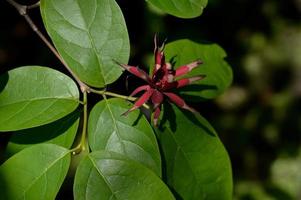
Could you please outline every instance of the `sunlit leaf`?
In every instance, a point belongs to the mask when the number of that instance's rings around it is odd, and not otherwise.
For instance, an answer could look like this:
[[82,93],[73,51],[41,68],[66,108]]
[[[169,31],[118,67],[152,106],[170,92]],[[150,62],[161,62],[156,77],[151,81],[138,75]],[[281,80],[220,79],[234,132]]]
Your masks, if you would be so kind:
[[168,188],[155,173],[139,163],[130,159],[123,155],[111,152],[97,151],[88,155],[80,164],[76,172],[74,187],[74,196],[75,200],[93,200],[97,199],[108,200],[112,199],[117,200],[133,199],[134,200],[170,200],[174,198]]
[[207,4],[207,0],[145,0],[151,3],[156,7],[169,14],[182,18],[193,18],[198,16],[202,14],[203,13],[203,9],[205,8]]
[[74,72],[79,76],[81,80],[92,86],[99,87],[103,87],[107,84],[114,82],[120,76],[122,72],[121,68],[113,61],[116,60],[122,63],[127,63],[129,56],[129,40],[126,25],[121,11],[115,0],[95,0],[91,1],[75,0],[41,0],[41,10],[44,23],[49,34],[56,47],[63,58]]
[[69,149],[72,145],[74,141],[75,135],[76,135],[79,123],[80,111],[75,111],[67,116],[52,123],[34,128],[17,131],[11,136],[9,141],[5,150],[6,157],[9,157],[25,148],[29,147],[35,144],[42,143],[50,143],[58,145]]
[[[222,144],[211,125],[201,116],[192,114],[192,113],[180,110],[175,106],[171,108],[165,105],[165,115],[163,119],[163,127],[157,130],[158,139],[164,156],[163,162],[166,167],[166,172],[167,182],[176,192],[183,199],[200,200],[207,199],[232,200],[232,183],[231,166],[228,154]],[[168,121],[164,123],[165,119]]]
[[199,99],[209,99],[214,98],[224,92],[225,89],[228,88],[232,81],[232,71],[230,67],[225,60],[226,54],[222,48],[215,44],[203,44],[192,41],[186,39],[182,39],[167,44],[165,48],[165,53],[168,61],[172,60],[175,64],[175,68],[189,63],[197,59],[204,61],[199,67],[193,70],[183,77],[190,77],[201,74],[206,75],[205,79],[198,81],[192,85],[186,86],[179,91],[181,94],[183,96],[190,100]]
[[39,199],[48,200],[54,200],[63,182],[68,170],[70,162],[70,154],[67,149],[51,144],[42,144],[40,145],[36,145],[25,149],[7,160],[0,168],[0,185],[1,199],[11,200],[20,199],[41,200]]
[[24,129],[46,124],[61,118],[75,110],[79,103],[79,92],[76,85],[72,79],[60,72],[49,68],[36,66],[27,66],[11,70],[7,73],[0,76],[0,131],[7,131]]
[[161,163],[159,151],[155,136],[151,126],[142,114],[137,110],[130,113],[126,116],[121,115],[134,105],[132,104],[120,99],[113,98],[113,99],[104,100],[95,105],[91,112],[88,125],[89,143],[92,151],[105,150],[116,152],[127,156],[143,164],[151,169],[160,176],[161,173]]

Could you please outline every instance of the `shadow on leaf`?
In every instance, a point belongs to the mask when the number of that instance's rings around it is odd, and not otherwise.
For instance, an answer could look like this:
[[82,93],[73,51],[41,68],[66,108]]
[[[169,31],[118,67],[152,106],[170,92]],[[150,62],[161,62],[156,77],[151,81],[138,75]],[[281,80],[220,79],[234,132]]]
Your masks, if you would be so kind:
[[[68,130],[73,123],[78,119],[80,113],[79,110],[75,110],[75,111],[61,119],[58,120],[52,123],[48,124],[38,127],[27,129],[19,131],[16,131],[14,135],[12,136],[10,141],[15,143],[22,144],[32,144],[41,143],[52,139],[58,136]],[[46,133],[51,131],[49,130],[55,130],[48,134],[44,134]]]
[[217,86],[213,85],[209,85],[201,84],[197,85],[195,84],[191,84],[193,85],[188,85],[178,90],[184,92],[189,91],[187,92],[192,91],[192,92],[194,91],[201,92],[199,91],[210,90],[218,90]]
[[136,126],[143,115],[142,112],[139,112],[139,114],[136,119],[133,123],[132,126]]
[[195,114],[187,111],[181,110],[182,113],[194,124],[200,128],[204,130],[204,132],[211,136],[216,137],[215,133],[207,127],[207,126],[200,122],[201,121],[195,116],[200,114]]
[[[32,145],[43,143],[48,142],[46,143],[51,143],[52,140],[56,139],[61,135],[67,132],[74,123],[79,119],[80,113],[79,108],[68,115],[52,123],[37,127],[18,131],[14,132],[9,141],[9,143],[5,151],[5,157],[7,158],[11,156],[21,150]],[[73,142],[67,145],[66,140],[62,140],[62,142],[60,138],[60,140],[62,144],[58,144],[58,145],[63,146],[69,149]],[[12,148],[10,144],[14,146]],[[54,142],[57,143],[59,142]]]
[[[159,128],[160,130],[164,130],[167,122],[168,122],[168,126],[171,130],[172,132],[176,132],[177,128],[176,113],[172,106],[168,103],[166,104],[164,104],[164,112]],[[181,112],[185,117],[195,125],[205,131],[203,132],[213,137],[216,137],[216,134],[207,126],[198,119],[196,115],[198,115],[185,110],[179,108]]]
[[172,106],[168,103],[165,103],[164,106],[164,110],[162,119],[160,124],[159,127],[160,130],[164,130],[166,128],[165,126],[168,121],[169,124],[170,129],[174,132],[176,131],[176,115],[173,109],[172,110]]

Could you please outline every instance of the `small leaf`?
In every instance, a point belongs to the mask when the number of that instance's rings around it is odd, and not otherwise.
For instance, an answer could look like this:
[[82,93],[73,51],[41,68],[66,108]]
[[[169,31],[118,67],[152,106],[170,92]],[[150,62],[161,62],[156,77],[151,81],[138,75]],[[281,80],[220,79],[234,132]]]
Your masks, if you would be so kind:
[[0,94],[0,131],[8,131],[24,129],[46,124],[61,118],[75,110],[79,103],[79,91],[72,79],[60,72],[49,68],[36,66],[27,66],[14,69],[0,76],[0,89],[3,85],[3,89]]
[[41,199],[46,200],[54,200],[63,182],[68,170],[70,163],[70,154],[67,149],[51,144],[42,144],[40,145],[36,145],[25,149],[7,160],[0,168],[0,186],[1,198],[9,200],[18,199],[24,199],[37,200]]
[[197,98],[206,99],[210,99],[214,98],[224,92],[225,89],[229,87],[232,81],[232,72],[231,68],[224,59],[226,56],[226,54],[222,48],[215,44],[203,44],[197,43],[187,39],[182,39],[167,44],[165,48],[166,60],[175,62],[175,68],[189,63],[198,59],[202,60],[204,62],[199,67],[193,70],[183,77],[190,77],[202,74],[203,75],[207,75],[205,79],[198,81],[192,85],[186,86],[179,91],[181,96],[185,97],[190,100],[200,100]]
[[126,116],[122,116],[122,114],[132,107],[132,104],[120,99],[113,98],[111,99],[105,99],[94,106],[89,117],[88,127],[89,143],[92,151],[105,150],[116,152],[124,155],[143,164],[151,169],[160,176],[161,174],[161,163],[159,150],[154,133],[151,126],[142,114],[137,110],[130,113]]
[[100,151],[90,153],[86,158],[82,160],[76,172],[74,187],[74,196],[75,200],[93,200],[97,199],[108,200],[112,199],[117,200],[131,199],[136,200],[169,200],[174,198],[166,185],[162,182],[160,178],[147,168],[139,163],[127,158],[127,157],[117,153]]
[[127,63],[130,51],[128,33],[122,13],[117,3],[113,0],[95,0],[91,1],[69,0],[41,0],[41,11],[44,23],[49,34],[56,47],[63,58],[74,72],[79,76],[82,81],[92,86],[99,87],[103,87],[108,84],[113,82],[122,74],[122,69],[113,61],[116,60],[122,63]]
[[26,148],[39,143],[50,143],[58,145],[64,147],[68,149],[72,146],[79,124],[80,112],[77,110],[63,118],[56,121],[55,122],[34,128],[17,131],[11,136],[8,144],[5,150],[6,157],[9,157],[14,154]]
[[203,12],[203,10],[206,6],[207,4],[207,0],[145,0],[152,4],[156,7],[169,14],[182,18],[192,18],[200,16]]
[[166,172],[165,170],[168,185],[173,188],[182,199],[192,200],[199,199],[197,200],[210,199],[228,200],[232,199],[232,181],[231,166],[228,154],[222,144],[211,125],[202,117],[199,115],[195,115],[189,112],[180,110],[175,105],[172,109],[165,105],[165,111],[163,121],[167,119],[169,121],[164,124],[162,129],[157,129],[157,133],[160,145],[165,159],[163,163],[166,167]]

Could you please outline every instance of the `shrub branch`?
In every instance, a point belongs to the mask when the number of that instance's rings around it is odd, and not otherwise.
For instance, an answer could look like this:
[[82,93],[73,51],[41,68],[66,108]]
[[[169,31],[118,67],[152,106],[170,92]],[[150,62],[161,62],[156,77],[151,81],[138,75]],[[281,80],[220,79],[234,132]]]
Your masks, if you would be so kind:
[[82,92],[88,92],[90,91],[90,87],[88,86],[80,80],[78,76],[74,73],[68,65],[59,54],[55,48],[54,47],[42,33],[35,24],[28,14],[27,11],[34,8],[39,7],[40,3],[40,2],[30,5],[23,5],[18,3],[13,0],[6,0],[7,2],[17,9],[17,10],[21,16],[23,16],[31,28],[40,38],[52,52],[60,61],[63,65],[68,71],[79,85]]

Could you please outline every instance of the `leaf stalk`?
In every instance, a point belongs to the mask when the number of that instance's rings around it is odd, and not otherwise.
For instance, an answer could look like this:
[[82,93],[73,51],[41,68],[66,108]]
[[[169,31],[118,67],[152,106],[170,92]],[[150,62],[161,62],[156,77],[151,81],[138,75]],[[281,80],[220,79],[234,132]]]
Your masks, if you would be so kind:
[[82,151],[86,150],[86,146],[87,132],[88,114],[88,103],[87,92],[84,92],[83,95],[83,122],[81,138],[79,144],[74,148],[71,151],[73,155],[78,154]]

